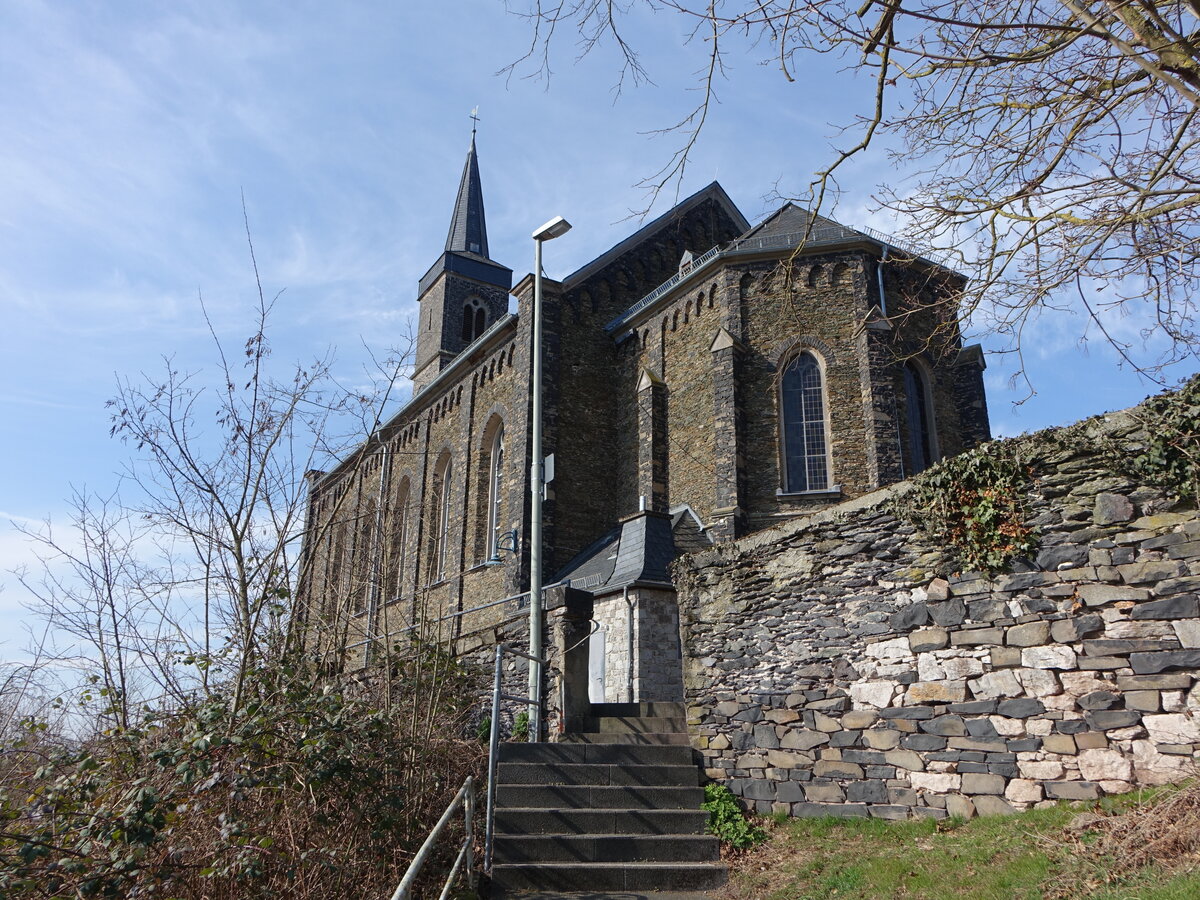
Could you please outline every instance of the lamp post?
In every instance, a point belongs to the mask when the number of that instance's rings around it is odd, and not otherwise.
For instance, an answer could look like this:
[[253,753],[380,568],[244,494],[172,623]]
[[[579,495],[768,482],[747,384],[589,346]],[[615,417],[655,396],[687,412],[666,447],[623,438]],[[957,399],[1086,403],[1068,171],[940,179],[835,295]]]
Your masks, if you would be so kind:
[[562,216],[556,216],[532,233],[535,249],[534,294],[532,332],[533,353],[532,404],[530,563],[530,649],[529,696],[533,700],[530,718],[530,738],[536,742],[541,736],[541,717],[542,653],[543,610],[542,601],[542,508],[544,489],[544,459],[542,445],[543,392],[542,351],[542,246],[545,241],[560,237],[572,227]]

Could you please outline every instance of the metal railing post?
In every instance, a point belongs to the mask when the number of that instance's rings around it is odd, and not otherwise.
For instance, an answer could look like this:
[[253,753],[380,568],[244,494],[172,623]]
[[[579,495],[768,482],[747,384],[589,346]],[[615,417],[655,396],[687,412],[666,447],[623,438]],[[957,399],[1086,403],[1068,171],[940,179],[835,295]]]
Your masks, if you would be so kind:
[[484,868],[486,872],[491,872],[494,829],[493,823],[496,786],[496,771],[498,754],[503,644],[497,644],[495,656],[494,683],[489,744],[489,754],[485,830],[485,847]]
[[[464,847],[466,872],[468,887],[474,889],[476,880],[474,869],[474,851],[475,825],[474,821],[476,806],[475,791],[472,786],[465,799],[465,843]],[[472,781],[469,776],[468,781]]]

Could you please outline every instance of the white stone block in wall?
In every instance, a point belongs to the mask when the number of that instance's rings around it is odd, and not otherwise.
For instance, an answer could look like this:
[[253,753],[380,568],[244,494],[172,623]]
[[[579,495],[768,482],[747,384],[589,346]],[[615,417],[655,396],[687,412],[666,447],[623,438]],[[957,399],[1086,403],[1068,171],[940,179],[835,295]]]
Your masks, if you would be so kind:
[[1161,694],[1161,701],[1162,709],[1166,712],[1183,712],[1189,708],[1183,691],[1163,691]]
[[982,660],[972,656],[959,656],[946,659],[941,663],[948,679],[963,679],[983,674],[984,670]]
[[1023,735],[1026,730],[1026,724],[1025,720],[1006,717],[1004,716],[991,716],[989,718],[995,729],[1001,736],[1008,737],[1017,737]]
[[1145,736],[1145,729],[1138,725],[1126,728],[1113,730],[1105,733],[1108,739],[1115,742],[1128,742]]
[[1064,767],[1061,762],[1053,761],[1038,761],[1036,762],[1018,762],[1018,768],[1023,777],[1037,781],[1056,780],[1061,779],[1064,773]]
[[1142,720],[1152,742],[1168,744],[1185,744],[1200,741],[1200,725],[1188,715],[1181,713],[1170,713],[1155,715],[1145,715]]
[[1080,771],[1084,779],[1090,781],[1112,780],[1117,781],[1129,781],[1133,776],[1133,767],[1131,762],[1118,751],[1110,749],[1087,749],[1079,752],[1077,759]]
[[888,706],[896,691],[896,683],[889,681],[880,681],[878,682],[862,682],[852,685],[850,689],[850,695],[856,709],[869,708],[882,708]]
[[1043,800],[1043,788],[1038,782],[1027,779],[1014,779],[1009,782],[1004,795],[1011,802],[1034,803]]
[[1194,775],[1196,766],[1191,757],[1168,755],[1159,753],[1153,742],[1140,740],[1133,742],[1134,768],[1139,782],[1146,784],[1165,784],[1183,780]]
[[1059,645],[1045,645],[1047,646],[1024,648],[1022,652],[1022,662],[1025,667],[1040,669],[1073,669],[1076,665],[1076,654],[1070,647]]
[[902,659],[911,659],[912,655],[907,637],[873,643],[867,646],[864,651],[866,656],[883,661],[892,661]]
[[1059,694],[1063,689],[1058,677],[1053,671],[1046,669],[1021,668],[1015,671],[1016,676],[1031,697],[1043,698]]
[[980,699],[989,699],[1019,697],[1024,694],[1024,690],[1011,670],[1000,670],[985,674],[978,678],[968,682],[968,686],[975,698]]
[[931,652],[917,654],[917,671],[919,680],[926,682],[941,680],[947,677],[945,669],[941,665],[941,661]]
[[954,774],[942,774],[927,772],[912,772],[909,776],[911,786],[915,789],[941,794],[961,790],[961,776]]
[[1105,794],[1119,794],[1128,792],[1134,789],[1135,785],[1132,783],[1124,781],[1117,781],[1103,780],[1098,783]]
[[1111,689],[1112,685],[1101,679],[1093,672],[1081,671],[1079,672],[1062,672],[1058,675],[1065,690],[1076,697],[1096,690]]
[[1025,721],[1025,727],[1028,734],[1032,736],[1039,736],[1043,737],[1051,733],[1053,729],[1053,721],[1043,718],[1032,718]]

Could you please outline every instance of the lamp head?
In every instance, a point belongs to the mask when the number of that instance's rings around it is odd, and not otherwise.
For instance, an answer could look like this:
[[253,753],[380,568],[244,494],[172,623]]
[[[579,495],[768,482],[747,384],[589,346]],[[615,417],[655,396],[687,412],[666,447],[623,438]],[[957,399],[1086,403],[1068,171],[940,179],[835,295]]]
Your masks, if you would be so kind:
[[532,236],[535,241],[544,241],[553,239],[561,236],[571,229],[571,225],[566,219],[561,216],[557,216],[552,219],[533,232]]

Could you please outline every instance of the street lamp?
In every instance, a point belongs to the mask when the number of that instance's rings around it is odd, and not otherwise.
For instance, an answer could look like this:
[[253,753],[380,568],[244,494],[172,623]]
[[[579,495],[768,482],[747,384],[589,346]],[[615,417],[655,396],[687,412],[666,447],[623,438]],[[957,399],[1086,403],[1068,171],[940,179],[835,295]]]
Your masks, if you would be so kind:
[[542,506],[544,490],[544,460],[542,446],[542,246],[544,242],[562,236],[572,227],[562,216],[556,216],[532,233],[535,249],[534,292],[532,334],[533,349],[532,404],[530,567],[530,648],[529,695],[531,699],[530,736],[533,741],[539,740],[541,732],[542,639]]

